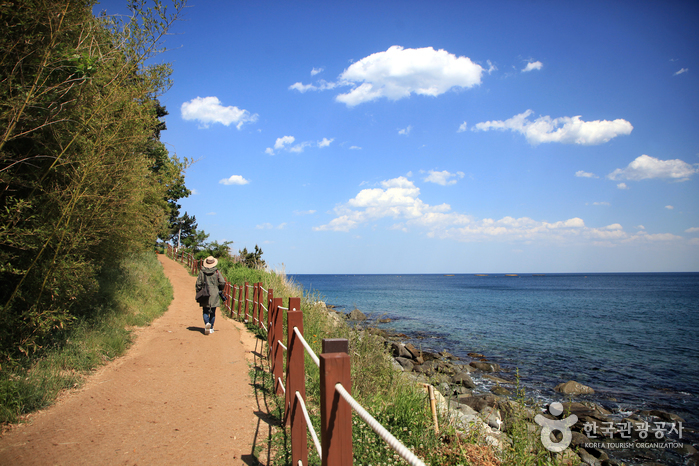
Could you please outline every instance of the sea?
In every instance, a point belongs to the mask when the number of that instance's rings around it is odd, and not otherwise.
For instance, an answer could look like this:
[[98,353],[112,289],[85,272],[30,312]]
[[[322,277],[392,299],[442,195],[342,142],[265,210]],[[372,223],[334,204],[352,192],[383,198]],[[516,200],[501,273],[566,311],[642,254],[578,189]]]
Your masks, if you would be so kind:
[[[406,335],[404,340],[424,350],[439,351],[445,350],[469,363],[469,353],[478,353],[503,367],[502,379],[518,380],[529,396],[542,403],[565,400],[553,388],[560,383],[574,380],[595,389],[595,394],[576,398],[599,403],[621,416],[637,410],[662,410],[682,416],[687,427],[699,428],[699,273],[502,274],[289,275],[293,281],[317,298],[345,313],[357,308],[369,316],[371,325]],[[479,378],[479,389],[487,392],[492,382]],[[379,319],[391,319],[386,323],[378,323]]]

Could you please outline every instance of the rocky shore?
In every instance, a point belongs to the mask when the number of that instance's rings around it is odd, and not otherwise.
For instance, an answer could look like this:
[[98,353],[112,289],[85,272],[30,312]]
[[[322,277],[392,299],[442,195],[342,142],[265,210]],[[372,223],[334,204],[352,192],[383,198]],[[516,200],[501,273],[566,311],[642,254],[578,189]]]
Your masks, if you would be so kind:
[[694,426],[689,426],[679,415],[659,410],[635,410],[618,412],[586,399],[585,395],[594,395],[594,389],[573,380],[563,381],[553,389],[561,395],[561,402],[553,401],[542,406],[528,402],[512,374],[503,371],[499,364],[489,361],[487,355],[468,352],[468,358],[459,358],[444,350],[440,352],[419,349],[409,342],[411,338],[407,335],[376,329],[374,323],[386,323],[387,319],[370,322],[365,314],[356,309],[348,314],[327,309],[335,318],[348,321],[383,338],[387,349],[393,357],[394,367],[416,382],[433,385],[441,395],[439,401],[441,406],[463,431],[477,427],[485,434],[486,440],[496,446],[505,444],[516,423],[525,423],[526,428],[550,450],[558,453],[564,464],[583,464],[604,466],[637,465],[699,465],[699,454],[696,448],[699,437]]

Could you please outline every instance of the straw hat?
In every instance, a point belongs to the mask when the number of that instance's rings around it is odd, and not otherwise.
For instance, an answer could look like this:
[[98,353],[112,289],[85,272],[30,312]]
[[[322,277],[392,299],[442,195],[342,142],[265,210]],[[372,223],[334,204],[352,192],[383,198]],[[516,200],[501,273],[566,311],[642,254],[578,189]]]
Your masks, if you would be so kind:
[[204,267],[211,268],[216,266],[218,262],[218,260],[212,256],[208,256],[204,261],[202,266]]

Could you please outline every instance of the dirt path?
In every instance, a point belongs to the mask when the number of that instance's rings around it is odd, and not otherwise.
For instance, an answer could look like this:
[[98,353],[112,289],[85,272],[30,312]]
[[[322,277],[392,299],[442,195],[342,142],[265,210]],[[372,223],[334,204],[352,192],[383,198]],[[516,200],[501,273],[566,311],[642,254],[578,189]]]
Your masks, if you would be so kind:
[[190,276],[182,266],[160,254],[159,258],[174,289],[174,299],[167,312],[150,326],[141,330],[134,344],[125,355],[96,372],[81,390],[67,394],[51,408],[31,416],[29,422],[14,428],[0,439],[0,465],[72,465],[245,464],[259,464],[252,452],[270,432],[263,400],[257,398],[250,383],[248,363],[259,356],[260,344],[237,322],[224,318],[218,309],[214,335],[204,335],[200,308],[193,299],[195,278]]

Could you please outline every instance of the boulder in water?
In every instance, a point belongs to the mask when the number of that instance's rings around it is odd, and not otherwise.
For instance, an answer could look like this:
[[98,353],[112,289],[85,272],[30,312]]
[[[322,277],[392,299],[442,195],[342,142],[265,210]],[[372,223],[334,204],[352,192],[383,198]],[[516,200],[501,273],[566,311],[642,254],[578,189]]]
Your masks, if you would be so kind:
[[569,382],[562,383],[558,385],[553,389],[556,391],[568,395],[574,395],[593,394],[595,393],[593,389],[578,382],[574,381],[567,381]]

